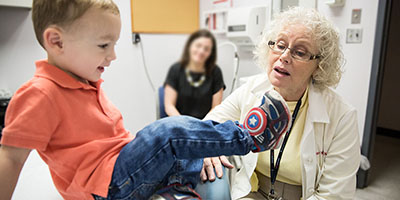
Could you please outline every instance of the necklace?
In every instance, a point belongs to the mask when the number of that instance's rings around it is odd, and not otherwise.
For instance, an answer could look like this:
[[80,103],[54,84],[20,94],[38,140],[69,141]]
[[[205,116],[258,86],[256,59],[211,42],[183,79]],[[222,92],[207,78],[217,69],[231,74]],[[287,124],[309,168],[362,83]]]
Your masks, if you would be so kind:
[[205,74],[203,73],[198,81],[193,81],[193,79],[190,73],[190,71],[187,67],[185,70],[185,73],[187,80],[191,86],[196,87],[197,87],[201,86],[204,82],[206,78]]

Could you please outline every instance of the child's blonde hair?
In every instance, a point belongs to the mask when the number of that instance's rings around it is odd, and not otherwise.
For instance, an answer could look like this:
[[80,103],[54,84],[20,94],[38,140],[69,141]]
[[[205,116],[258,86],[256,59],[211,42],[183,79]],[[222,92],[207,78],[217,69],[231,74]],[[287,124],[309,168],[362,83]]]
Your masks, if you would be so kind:
[[66,28],[79,18],[90,8],[94,6],[111,12],[119,16],[119,10],[116,4],[111,0],[33,0],[32,11],[32,19],[36,37],[42,47],[44,47],[43,42],[43,32],[51,25],[56,25],[63,28]]

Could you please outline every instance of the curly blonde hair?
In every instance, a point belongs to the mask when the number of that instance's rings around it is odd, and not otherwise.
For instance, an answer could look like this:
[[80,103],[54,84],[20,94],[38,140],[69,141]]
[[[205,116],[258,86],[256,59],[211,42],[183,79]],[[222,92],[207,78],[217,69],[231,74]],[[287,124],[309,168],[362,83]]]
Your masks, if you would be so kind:
[[326,87],[336,87],[340,80],[343,72],[342,68],[343,64],[343,54],[340,48],[339,39],[339,33],[336,27],[315,9],[309,8],[293,7],[285,11],[274,16],[274,20],[270,24],[270,25],[264,32],[254,52],[255,56],[254,56],[257,63],[261,68],[266,69],[268,65],[268,57],[270,48],[268,46],[268,41],[275,40],[280,31],[285,27],[292,25],[302,25],[308,29],[314,44],[316,44],[320,57],[318,60],[318,66],[312,77],[312,81],[315,87],[322,89]]

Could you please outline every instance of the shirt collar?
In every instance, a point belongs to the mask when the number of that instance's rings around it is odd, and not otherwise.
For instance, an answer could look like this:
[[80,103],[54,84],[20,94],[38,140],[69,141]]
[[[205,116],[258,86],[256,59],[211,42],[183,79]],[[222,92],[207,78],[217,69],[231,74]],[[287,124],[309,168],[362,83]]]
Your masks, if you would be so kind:
[[103,81],[102,79],[99,80],[92,85],[83,83],[70,76],[70,75],[65,72],[57,67],[50,64],[49,64],[47,60],[40,60],[35,62],[36,66],[36,68],[35,77],[39,77],[51,80],[61,87],[65,88],[74,89],[80,89],[97,90],[100,86]]
[[[306,90],[301,98],[301,103],[300,110],[302,110],[306,105],[307,103],[308,105],[308,100],[309,86],[307,86]],[[297,105],[298,101],[286,101],[286,102],[288,105],[291,113],[293,113],[295,109],[295,108]]]

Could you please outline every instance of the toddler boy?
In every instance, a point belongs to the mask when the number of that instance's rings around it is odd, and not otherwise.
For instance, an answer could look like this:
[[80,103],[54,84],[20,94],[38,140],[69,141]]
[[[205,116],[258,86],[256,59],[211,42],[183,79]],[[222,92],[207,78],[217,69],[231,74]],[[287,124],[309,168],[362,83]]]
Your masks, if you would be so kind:
[[[0,199],[10,199],[23,165],[32,149],[36,149],[41,157],[48,164],[55,187],[65,199],[147,199],[162,187],[168,186],[158,192],[158,197],[164,198],[170,194],[200,198],[192,189],[199,180],[199,174],[203,163],[201,158],[222,155],[244,155],[251,151],[258,152],[279,146],[279,139],[290,125],[290,115],[283,99],[274,90],[267,93],[261,106],[251,110],[243,126],[230,121],[220,124],[210,121],[202,121],[187,117],[172,117],[154,122],[137,133],[135,137],[125,130],[121,114],[108,100],[100,86],[102,82],[101,75],[115,58],[114,46],[120,35],[121,24],[118,7],[111,0],[33,0],[32,17],[37,39],[48,55],[47,60],[36,61],[36,74],[14,94],[7,111],[0,151]],[[279,120],[271,123],[278,116]]]

